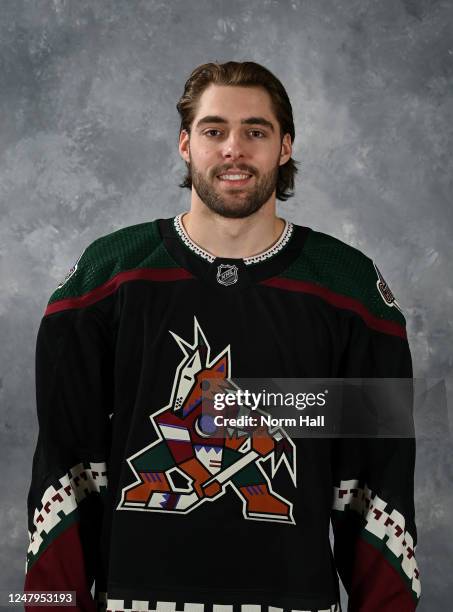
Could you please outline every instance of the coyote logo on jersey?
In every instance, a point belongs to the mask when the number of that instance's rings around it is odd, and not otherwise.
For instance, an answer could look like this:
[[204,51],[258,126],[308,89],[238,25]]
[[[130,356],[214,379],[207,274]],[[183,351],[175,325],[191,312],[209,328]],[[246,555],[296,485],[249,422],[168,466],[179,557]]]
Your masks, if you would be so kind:
[[[123,489],[118,509],[136,510],[183,514],[193,511],[202,504],[216,500],[232,490],[242,502],[244,519],[271,521],[295,524],[292,503],[273,490],[272,480],[278,468],[284,463],[295,487],[296,483],[296,446],[282,428],[251,427],[245,430],[229,427],[226,431],[213,422],[218,412],[210,414],[206,407],[215,394],[239,389],[230,379],[230,344],[214,358],[210,359],[210,347],[195,317],[194,319],[194,343],[190,344],[174,333],[170,332],[185,355],[176,370],[170,404],[149,416],[159,438],[127,459],[128,463],[136,477],[136,481]],[[249,415],[249,408],[242,406],[232,406],[228,416]],[[180,487],[173,481],[177,475],[187,481],[187,486]],[[270,478],[262,466],[263,461],[270,461]]]

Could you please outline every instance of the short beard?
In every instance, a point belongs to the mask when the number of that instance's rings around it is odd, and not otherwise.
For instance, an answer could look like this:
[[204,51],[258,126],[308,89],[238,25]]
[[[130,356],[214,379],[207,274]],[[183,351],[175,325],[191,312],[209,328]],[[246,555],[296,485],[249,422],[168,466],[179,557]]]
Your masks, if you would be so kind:
[[245,218],[255,213],[269,200],[276,188],[278,180],[279,169],[278,165],[273,169],[262,177],[255,188],[242,200],[240,205],[233,205],[223,198],[221,194],[217,193],[210,182],[206,181],[202,174],[197,171],[192,164],[187,164],[190,177],[192,181],[192,186],[195,190],[202,201],[210,210],[223,217],[230,218]]

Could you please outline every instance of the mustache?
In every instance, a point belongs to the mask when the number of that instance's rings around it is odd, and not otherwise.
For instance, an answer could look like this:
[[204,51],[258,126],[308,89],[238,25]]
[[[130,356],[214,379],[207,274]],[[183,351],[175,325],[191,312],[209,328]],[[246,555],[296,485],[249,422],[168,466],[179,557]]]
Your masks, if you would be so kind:
[[237,171],[241,171],[241,172],[253,175],[256,173],[255,170],[245,166],[241,165],[238,165],[234,166],[224,167],[214,172],[214,175],[217,176],[221,174],[224,174],[231,170]]

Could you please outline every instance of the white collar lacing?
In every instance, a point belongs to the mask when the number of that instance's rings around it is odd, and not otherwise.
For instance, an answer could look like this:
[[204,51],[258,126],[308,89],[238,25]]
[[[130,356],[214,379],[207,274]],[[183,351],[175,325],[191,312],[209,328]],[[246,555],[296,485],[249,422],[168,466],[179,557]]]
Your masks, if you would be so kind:
[[[293,224],[285,219],[285,226],[279,238],[275,244],[263,252],[254,256],[243,258],[242,257],[244,264],[248,265],[258,263],[267,259],[275,255],[282,250],[289,240],[293,231]],[[212,263],[216,258],[216,257],[203,249],[191,240],[186,231],[182,223],[182,216],[186,213],[181,213],[174,217],[174,226],[180,238],[189,249],[199,256]]]

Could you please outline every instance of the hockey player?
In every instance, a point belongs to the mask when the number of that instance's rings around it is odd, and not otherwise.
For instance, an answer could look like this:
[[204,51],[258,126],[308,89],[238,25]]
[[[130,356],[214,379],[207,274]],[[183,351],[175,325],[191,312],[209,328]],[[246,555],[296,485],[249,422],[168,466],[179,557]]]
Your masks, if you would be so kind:
[[[283,85],[270,71],[254,62],[199,65],[189,77],[177,106],[181,119],[179,150],[188,170],[180,186],[191,190],[189,212],[125,227],[91,243],[50,298],[39,329],[36,353],[36,374],[39,433],[28,500],[30,543],[27,558],[25,589],[76,591],[76,610],[211,610],[270,610],[340,611],[338,572],[349,595],[349,612],[409,612],[416,608],[421,592],[415,553],[414,481],[415,439],[290,438],[284,429],[215,429],[210,413],[202,410],[202,394],[234,388],[232,378],[412,378],[412,369],[404,316],[377,267],[366,255],[333,237],[278,217],[275,201],[291,198],[297,169],[291,153],[295,135],[291,105]],[[335,535],[333,553],[329,541],[330,521]]]

